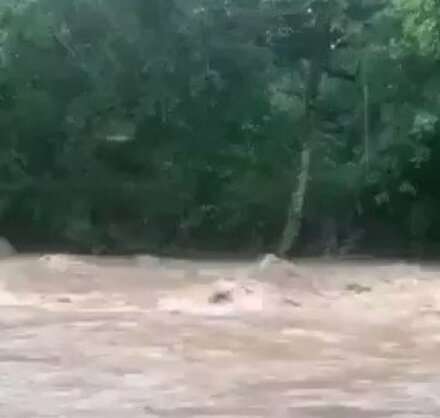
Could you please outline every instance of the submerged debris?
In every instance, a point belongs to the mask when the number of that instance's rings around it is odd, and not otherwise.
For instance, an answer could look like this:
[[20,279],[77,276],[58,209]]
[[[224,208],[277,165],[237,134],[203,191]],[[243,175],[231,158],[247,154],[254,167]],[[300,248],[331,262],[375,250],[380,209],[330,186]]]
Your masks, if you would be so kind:
[[176,291],[168,292],[159,297],[157,306],[159,310],[171,313],[223,316],[234,315],[242,313],[277,314],[287,311],[284,309],[298,308],[302,306],[302,298],[308,298],[312,293],[298,291],[292,296],[288,295],[283,288],[275,284],[254,279],[238,280],[230,280],[222,279],[215,282],[188,286]]
[[359,294],[369,292],[373,291],[372,290],[372,288],[368,286],[364,286],[357,283],[350,283],[344,288],[348,291],[353,292]]
[[209,303],[214,304],[229,303],[233,301],[233,297],[231,289],[226,291],[217,291],[212,294],[208,299]]
[[284,303],[291,306],[298,308],[302,306],[303,305],[299,302],[290,297],[285,297],[283,300]]

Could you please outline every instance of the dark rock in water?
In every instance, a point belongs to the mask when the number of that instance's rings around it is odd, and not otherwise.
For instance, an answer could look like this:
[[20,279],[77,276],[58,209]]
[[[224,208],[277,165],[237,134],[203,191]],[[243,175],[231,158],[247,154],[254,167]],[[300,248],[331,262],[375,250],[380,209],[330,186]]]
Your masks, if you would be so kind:
[[59,297],[57,300],[57,302],[65,304],[73,303],[72,302],[71,298],[67,297]]
[[8,257],[12,256],[16,254],[16,250],[15,249],[12,245],[6,238],[2,237],[0,237],[0,257]]
[[353,284],[349,284],[346,286],[346,290],[359,294],[362,293],[370,292],[372,290],[371,287],[361,285],[356,283],[351,283]]
[[298,308],[302,306],[302,304],[289,297],[285,297],[283,300],[284,303],[294,307],[296,307]]
[[209,299],[209,303],[214,304],[230,303],[233,299],[232,291],[230,290],[224,290],[220,291],[217,291],[210,296]]

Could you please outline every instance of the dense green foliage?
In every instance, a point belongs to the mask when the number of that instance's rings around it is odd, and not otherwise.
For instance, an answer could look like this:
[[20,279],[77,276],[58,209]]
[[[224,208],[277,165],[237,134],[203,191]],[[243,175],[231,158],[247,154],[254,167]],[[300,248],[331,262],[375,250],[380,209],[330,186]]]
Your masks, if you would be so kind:
[[429,242],[432,248],[440,239],[440,190],[437,185],[440,83],[440,10],[435,0],[126,0],[8,0],[0,5],[0,174],[0,225],[2,233],[22,245],[63,245],[82,251],[168,250],[176,248],[268,250],[277,247],[288,217],[293,222],[284,231],[292,235],[283,251],[312,249],[337,249],[362,236],[363,247],[385,245],[401,249]]

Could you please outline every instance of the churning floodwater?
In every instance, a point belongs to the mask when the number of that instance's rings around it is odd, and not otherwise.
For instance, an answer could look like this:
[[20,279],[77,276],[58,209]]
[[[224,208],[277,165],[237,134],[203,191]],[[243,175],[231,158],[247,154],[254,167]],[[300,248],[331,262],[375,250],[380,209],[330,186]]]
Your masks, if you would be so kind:
[[262,261],[188,261],[143,257],[104,259],[54,255],[50,256],[19,256],[0,262],[0,416],[10,418],[48,418],[251,417],[301,418],[440,417],[440,267],[402,262],[303,260],[290,264],[269,257]]

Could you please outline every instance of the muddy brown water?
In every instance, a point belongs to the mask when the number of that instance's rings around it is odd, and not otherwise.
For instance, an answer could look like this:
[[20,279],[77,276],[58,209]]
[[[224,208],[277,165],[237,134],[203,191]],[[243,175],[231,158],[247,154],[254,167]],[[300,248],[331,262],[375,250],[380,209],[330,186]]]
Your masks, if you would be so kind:
[[[401,262],[299,260],[291,267],[273,265],[263,268],[256,261],[226,262],[163,260],[146,257],[106,259],[54,255],[45,257],[19,256],[0,262],[0,418],[38,418],[257,417],[327,417],[331,418],[382,417],[440,417],[440,268],[435,265],[420,265]],[[225,298],[211,298],[219,292],[227,294]]]

